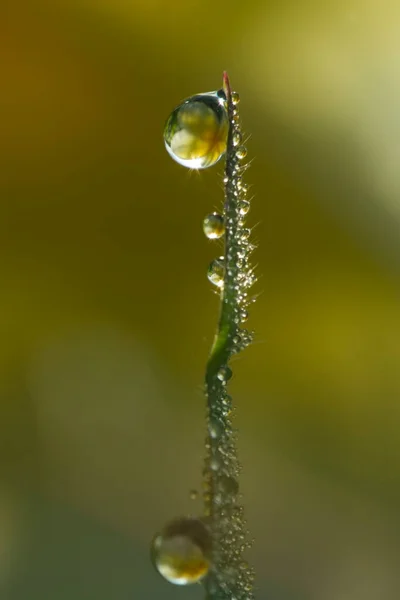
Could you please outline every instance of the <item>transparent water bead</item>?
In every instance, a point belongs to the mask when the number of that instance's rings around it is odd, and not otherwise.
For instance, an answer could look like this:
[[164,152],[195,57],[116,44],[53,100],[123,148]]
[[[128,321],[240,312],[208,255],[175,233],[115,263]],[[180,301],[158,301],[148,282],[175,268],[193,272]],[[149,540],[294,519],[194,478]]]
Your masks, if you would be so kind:
[[162,532],[156,535],[152,542],[151,553],[153,563],[158,572],[168,581],[177,585],[186,585],[198,582],[207,574],[210,564],[210,558],[211,542],[209,533],[204,523],[198,518],[178,518],[166,525]]
[[223,431],[223,426],[221,422],[215,417],[210,417],[209,423],[208,424],[208,428],[209,434],[211,438],[216,439],[221,436],[221,435]]
[[225,272],[224,261],[224,256],[214,260],[210,263],[207,274],[209,281],[219,288],[222,288],[224,284],[224,276]]
[[240,99],[239,93],[235,91],[232,91],[231,95],[231,99],[233,104],[236,105],[239,103]]
[[241,216],[247,215],[250,209],[250,202],[246,200],[242,200],[239,205],[239,212]]
[[194,169],[201,169],[209,167],[217,163],[226,151],[227,140],[229,125],[225,96],[222,90],[199,94],[188,98],[175,108],[167,120],[164,129],[164,139],[166,148],[173,159],[183,166]]
[[236,152],[236,154],[237,158],[241,160],[245,158],[247,154],[247,148],[244,146],[239,146]]
[[227,382],[232,376],[232,370],[227,366],[222,366],[219,370],[217,374],[217,378],[222,382]]
[[207,215],[203,221],[203,230],[207,238],[212,239],[218,239],[222,237],[225,231],[224,219],[223,216],[215,212],[214,213]]
[[239,314],[240,318],[240,321],[243,322],[247,321],[249,315],[247,310],[243,309],[242,309]]
[[240,131],[234,131],[233,135],[232,136],[233,145],[235,146],[239,146],[241,144],[242,138]]
[[233,477],[223,474],[220,478],[218,482],[218,483],[223,489],[230,497],[237,495],[237,494],[239,490],[239,485],[237,480]]

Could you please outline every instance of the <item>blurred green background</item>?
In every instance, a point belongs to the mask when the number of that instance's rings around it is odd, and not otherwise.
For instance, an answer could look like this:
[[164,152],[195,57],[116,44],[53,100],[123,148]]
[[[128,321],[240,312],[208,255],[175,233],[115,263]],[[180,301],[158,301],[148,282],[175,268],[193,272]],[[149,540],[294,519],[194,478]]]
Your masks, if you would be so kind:
[[222,204],[221,164],[209,172],[191,173],[171,161],[163,147],[162,129],[169,112],[186,96],[218,88],[225,68],[242,99],[240,108],[253,165],[248,174],[255,196],[249,222],[256,225],[259,299],[252,310],[249,327],[256,330],[256,342],[235,362],[232,389],[238,408],[244,501],[255,544],[250,557],[256,568],[259,600],[398,600],[400,593],[400,305],[399,301],[400,247],[400,9],[397,2],[372,0],[224,2],[167,0],[7,0],[0,5],[0,575],[1,598],[8,600],[78,600],[203,598],[201,587],[182,589],[167,585],[153,570],[148,557],[152,534],[173,516],[201,511],[201,502],[188,499],[190,488],[200,489],[204,431],[203,370],[216,324],[218,303],[206,279],[207,264],[221,249],[203,237],[202,217]]

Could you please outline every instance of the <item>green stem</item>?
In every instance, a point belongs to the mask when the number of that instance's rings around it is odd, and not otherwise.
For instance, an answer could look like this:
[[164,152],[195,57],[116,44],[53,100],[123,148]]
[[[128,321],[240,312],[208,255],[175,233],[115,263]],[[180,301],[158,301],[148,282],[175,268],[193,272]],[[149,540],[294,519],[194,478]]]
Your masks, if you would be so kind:
[[248,242],[249,230],[245,228],[244,217],[248,209],[247,188],[242,179],[245,168],[240,165],[245,150],[240,144],[241,135],[237,105],[234,101],[237,97],[231,90],[229,79],[225,72],[223,83],[230,125],[228,134],[224,182],[225,200],[224,205],[225,237],[224,260],[225,269],[218,326],[207,365],[205,378],[208,414],[207,453],[204,474],[204,487],[205,515],[209,520],[212,539],[212,563],[210,573],[205,582],[208,600],[250,600],[254,598],[252,591],[253,571],[243,559],[243,553],[250,545],[246,534],[243,509],[239,502],[239,489],[238,478],[240,469],[236,449],[236,434],[232,426],[231,414],[232,410],[231,399],[227,392],[227,384],[232,374],[229,364],[230,358],[251,343],[251,334],[240,325],[245,318],[248,301],[247,291],[254,279],[248,260],[254,247]]

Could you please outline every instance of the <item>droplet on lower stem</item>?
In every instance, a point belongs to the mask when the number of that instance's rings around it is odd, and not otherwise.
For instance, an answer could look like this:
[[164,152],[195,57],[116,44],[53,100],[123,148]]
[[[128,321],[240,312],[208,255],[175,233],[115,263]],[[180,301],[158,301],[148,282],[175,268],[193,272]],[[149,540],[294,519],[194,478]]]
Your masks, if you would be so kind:
[[237,150],[236,151],[236,157],[241,160],[245,158],[247,154],[247,148],[244,146],[239,146]]
[[215,417],[210,417],[209,423],[208,424],[208,428],[209,434],[211,438],[216,439],[222,434],[223,430],[223,426],[219,420]]
[[227,366],[222,366],[219,370],[217,374],[217,377],[221,382],[226,383],[232,376],[232,370]]
[[206,575],[209,569],[211,544],[210,535],[203,521],[193,518],[178,518],[168,524],[153,540],[151,548],[151,554],[153,563],[158,572],[169,582],[179,585],[186,585],[198,582]]
[[246,200],[242,200],[239,205],[239,211],[240,215],[244,216],[245,215],[249,212],[250,208],[250,202],[249,202]]
[[214,260],[210,263],[207,274],[209,281],[219,288],[222,288],[224,284],[224,276],[225,272],[224,261],[224,257],[219,258]]
[[247,321],[249,314],[248,316],[248,311],[246,309],[242,309],[240,312],[240,321],[243,322]]
[[241,131],[234,131],[233,135],[232,136],[232,140],[234,147],[239,146],[242,140],[242,136],[240,132]]
[[207,238],[212,239],[218,239],[224,235],[225,229],[224,220],[223,216],[215,212],[214,213],[207,215],[203,221],[203,230]]

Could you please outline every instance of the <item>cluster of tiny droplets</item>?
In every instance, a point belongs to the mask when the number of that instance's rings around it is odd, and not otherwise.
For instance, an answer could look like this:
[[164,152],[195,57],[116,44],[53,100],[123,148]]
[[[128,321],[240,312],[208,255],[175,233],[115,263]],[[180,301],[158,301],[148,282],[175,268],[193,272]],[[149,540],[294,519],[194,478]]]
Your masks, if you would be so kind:
[[[212,565],[206,581],[207,598],[211,600],[254,600],[253,587],[254,571],[243,558],[243,553],[252,546],[246,526],[243,508],[240,503],[238,478],[240,470],[236,449],[237,435],[232,425],[232,399],[225,388],[232,374],[229,366],[220,367],[208,388],[208,393],[213,395],[213,402],[209,402],[207,417],[208,429],[206,441],[206,457],[204,473],[204,494],[205,517],[209,519],[212,541]],[[245,219],[250,207],[248,196],[248,186],[242,179],[247,166],[242,164],[248,152],[243,144],[238,110],[239,96],[233,91],[226,101],[230,125],[224,182],[225,188],[225,204],[223,213],[226,256],[215,259],[208,269],[208,279],[220,289],[222,302],[222,319],[225,310],[227,322],[235,325],[229,329],[227,360],[250,344],[254,335],[243,326],[248,317],[247,307],[252,302],[247,293],[255,281],[255,275],[249,260],[254,247],[249,240],[251,230],[246,227]],[[206,236],[213,239],[220,236],[209,236],[203,224]]]

